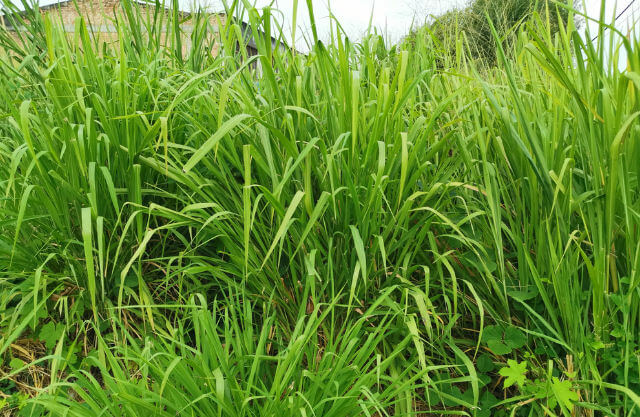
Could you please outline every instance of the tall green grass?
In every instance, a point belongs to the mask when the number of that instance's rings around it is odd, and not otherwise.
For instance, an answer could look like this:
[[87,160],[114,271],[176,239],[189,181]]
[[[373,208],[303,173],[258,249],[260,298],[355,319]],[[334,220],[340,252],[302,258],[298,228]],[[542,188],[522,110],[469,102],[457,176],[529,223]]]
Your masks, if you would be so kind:
[[[313,38],[309,54],[272,46],[272,38],[285,39],[276,11],[238,2],[227,5],[228,13],[248,22],[257,38],[258,56],[247,56],[240,20],[229,19],[216,31],[204,11],[193,14],[192,48],[184,55],[178,13],[150,14],[128,0],[112,18],[120,37],[116,46],[98,42],[81,19],[73,36],[64,33],[53,15],[28,14],[23,40],[0,30],[0,194],[0,353],[3,359],[0,377],[7,412],[28,415],[452,415],[599,415],[632,416],[639,413],[640,241],[638,89],[640,85],[637,40],[614,35],[613,45],[627,50],[629,68],[617,68],[616,49],[602,41],[584,43],[571,16],[552,34],[546,16],[536,14],[520,29],[512,51],[499,48],[496,67],[473,60],[463,32],[448,40],[456,53],[441,55],[442,45],[424,28],[396,46],[371,33],[355,44],[337,26],[329,44]],[[209,53],[216,42],[222,47],[218,56]]]

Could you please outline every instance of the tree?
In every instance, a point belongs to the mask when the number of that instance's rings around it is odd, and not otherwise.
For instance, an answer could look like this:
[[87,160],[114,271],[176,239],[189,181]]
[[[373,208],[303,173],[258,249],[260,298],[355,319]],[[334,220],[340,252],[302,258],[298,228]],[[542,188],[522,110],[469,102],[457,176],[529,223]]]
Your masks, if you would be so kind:
[[[463,31],[466,36],[471,57],[475,59],[481,59],[490,64],[496,63],[496,40],[492,32],[489,21],[492,22],[501,40],[506,43],[512,41],[520,26],[530,20],[533,15],[537,13],[550,23],[549,30],[553,33],[557,32],[561,23],[566,23],[569,16],[569,10],[549,0],[473,0],[465,7],[452,10],[436,17],[424,27],[413,32],[408,38],[430,34],[439,44],[444,46],[446,52],[450,45],[455,45],[456,36]],[[577,7],[577,2],[570,0],[569,4]]]

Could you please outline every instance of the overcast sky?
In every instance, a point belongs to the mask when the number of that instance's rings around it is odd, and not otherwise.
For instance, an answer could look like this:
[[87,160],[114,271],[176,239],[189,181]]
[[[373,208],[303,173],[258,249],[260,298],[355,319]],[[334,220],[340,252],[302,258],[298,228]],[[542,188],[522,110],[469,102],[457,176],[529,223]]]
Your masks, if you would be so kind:
[[[320,36],[326,38],[330,31],[330,13],[336,17],[352,40],[358,40],[367,29],[370,21],[374,27],[382,31],[394,42],[407,33],[413,22],[419,23],[430,15],[437,15],[456,7],[463,7],[469,0],[331,0],[313,0],[313,4],[316,22]],[[640,14],[640,0],[605,0],[607,21],[632,4],[616,23],[618,28],[625,31]],[[290,29],[293,15],[293,0],[252,0],[259,8],[273,3],[276,8],[281,11],[286,29]],[[304,45],[303,33],[310,33],[308,13],[305,0],[298,0],[298,16],[297,21],[300,28],[296,35],[296,43],[299,48]],[[601,0],[584,0],[588,16],[599,17]],[[597,32],[597,25],[591,24],[592,31]],[[210,4],[215,4],[220,0],[208,0]]]
[[[430,14],[437,15],[455,7],[462,7],[468,0],[333,0],[330,4],[325,0],[313,0],[316,22],[320,36],[327,37],[330,31],[330,14],[333,14],[343,27],[352,40],[358,40],[366,31],[371,21],[373,27],[381,31],[392,40],[396,41],[408,32],[413,22],[420,23]],[[308,9],[305,0],[299,0],[298,21],[304,33],[309,33]],[[288,28],[292,27],[290,18],[293,14],[292,0],[275,0],[277,7],[285,16],[289,17]],[[270,0],[258,0],[257,4],[268,4]],[[301,43],[299,38],[297,44]]]

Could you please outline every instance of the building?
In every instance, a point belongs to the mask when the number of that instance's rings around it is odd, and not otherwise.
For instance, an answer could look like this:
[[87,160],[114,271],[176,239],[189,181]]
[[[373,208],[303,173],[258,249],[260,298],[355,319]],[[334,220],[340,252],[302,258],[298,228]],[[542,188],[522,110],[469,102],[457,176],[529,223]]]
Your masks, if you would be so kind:
[[[89,34],[100,41],[113,44],[117,43],[119,38],[114,20],[116,16],[125,16],[123,0],[41,0],[39,8],[41,13],[49,15],[53,21],[61,25],[66,33],[75,33],[77,19],[82,16],[85,20]],[[217,55],[220,47],[219,36],[219,28],[227,22],[227,16],[225,11],[210,11],[203,14],[209,26],[209,36],[215,36],[208,44],[212,45],[212,55]],[[194,30],[193,13],[179,10],[178,15],[180,23],[182,53],[186,54],[190,50],[192,42],[192,34]],[[161,8],[162,22],[167,22],[173,11],[157,2],[140,0],[131,0],[132,6],[140,10],[140,15],[143,19],[156,17],[156,8]],[[258,49],[250,25],[241,21],[240,24],[243,34],[248,56],[257,55]],[[0,15],[0,26],[4,26],[10,31],[18,32],[20,28],[14,26],[12,20],[5,15]],[[281,42],[272,37],[272,45],[273,49],[287,47]],[[169,31],[166,27],[161,27],[161,35],[165,40]]]

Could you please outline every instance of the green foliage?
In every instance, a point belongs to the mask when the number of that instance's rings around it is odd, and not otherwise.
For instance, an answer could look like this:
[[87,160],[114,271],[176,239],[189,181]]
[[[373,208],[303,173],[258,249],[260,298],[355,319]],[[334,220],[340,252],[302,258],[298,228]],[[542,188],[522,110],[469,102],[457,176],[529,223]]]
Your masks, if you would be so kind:
[[527,363],[526,361],[519,363],[514,360],[507,360],[508,367],[500,368],[499,374],[505,378],[504,383],[504,387],[505,389],[515,384],[523,387],[526,380],[527,367]]
[[[514,43],[520,27],[538,16],[547,22],[548,35],[553,35],[567,24],[570,14],[566,6],[575,7],[578,11],[582,5],[579,1],[570,1],[561,5],[553,1],[541,0],[473,0],[463,8],[450,11],[436,17],[422,29],[415,30],[409,37],[433,37],[445,55],[455,56],[459,52],[456,40],[462,33],[464,37],[464,47],[468,52],[468,57],[479,60],[490,65],[496,65],[498,57],[496,43],[500,42],[506,45]],[[492,32],[491,25],[496,29],[499,39],[495,38]]]
[[[566,410],[573,411],[576,402],[581,398],[575,390],[575,385],[570,379],[562,379],[553,375],[552,371],[547,372],[542,378],[531,379],[528,374],[528,364],[526,361],[520,362],[511,359],[507,361],[507,366],[500,369],[499,374],[505,378],[503,384],[505,390],[511,387],[516,386],[523,395],[531,400],[542,401],[548,410],[557,410],[558,408],[564,413]],[[566,375],[570,377],[575,377],[575,375]]]
[[10,362],[9,361],[9,366],[13,371],[18,370],[24,367],[25,363],[24,361],[18,358],[12,358]]
[[39,328],[38,339],[44,341],[45,345],[48,350],[52,349],[62,336],[64,332],[64,325],[61,323],[55,323],[51,321]]
[[527,343],[527,338],[521,330],[513,326],[504,327],[499,325],[494,325],[492,326],[488,326],[484,329],[482,339],[483,341],[492,352],[497,355],[505,355],[510,353],[515,349],[522,348]]
[[[316,305],[312,315],[301,314],[294,329],[284,329],[278,325],[272,312],[262,310],[245,300],[231,299],[221,303],[213,303],[212,311],[200,305],[203,299],[191,299],[187,305],[188,311],[181,326],[194,332],[197,343],[192,348],[183,339],[147,340],[143,345],[119,346],[112,352],[105,345],[106,359],[92,358],[88,360],[101,372],[97,378],[90,373],[79,374],[75,382],[60,387],[61,393],[73,390],[87,401],[83,404],[68,399],[43,395],[36,401],[52,411],[52,415],[118,415],[137,416],[145,414],[159,416],[191,415],[210,416],[220,415],[239,416],[294,414],[348,416],[363,412],[373,413],[378,412],[415,387],[410,377],[416,364],[404,361],[399,362],[399,357],[411,342],[410,335],[402,336],[392,324],[398,312],[381,306],[390,299],[388,293],[359,319],[341,324],[334,319],[335,305]],[[376,356],[377,346],[394,341],[393,346],[384,360]],[[127,369],[133,365],[144,378],[127,375]],[[335,328],[336,334],[324,333]],[[376,322],[376,328],[369,327],[372,321]],[[421,377],[418,371],[413,378]]]
[[560,381],[557,377],[553,377],[551,385],[556,401],[563,407],[571,411],[573,410],[574,406],[574,402],[579,401],[579,396],[576,392],[572,390],[572,385],[571,381],[566,380]]
[[[493,16],[494,66],[485,66],[462,37],[416,36],[394,47],[372,32],[354,45],[336,24],[330,43],[312,42],[306,56],[285,47],[272,49],[272,36],[283,38],[282,27],[269,7],[259,11],[238,0],[227,7],[252,28],[259,54],[249,58],[238,19],[226,19],[217,29],[203,12],[193,15],[190,48],[184,50],[177,13],[148,15],[134,2],[126,0],[113,16],[119,42],[99,43],[81,20],[70,37],[56,21],[32,10],[12,17],[26,28],[16,35],[0,29],[0,320],[0,388],[7,397],[2,406],[13,415],[195,415],[199,416],[318,415],[322,416],[448,414],[504,417],[526,415],[629,415],[640,406],[638,393],[640,306],[640,145],[640,60],[638,41],[614,34],[615,49],[600,40],[585,45],[571,14],[550,26],[546,14],[528,13],[527,24],[512,24],[523,10]],[[623,48],[629,57],[628,69],[621,72],[615,54]]]

